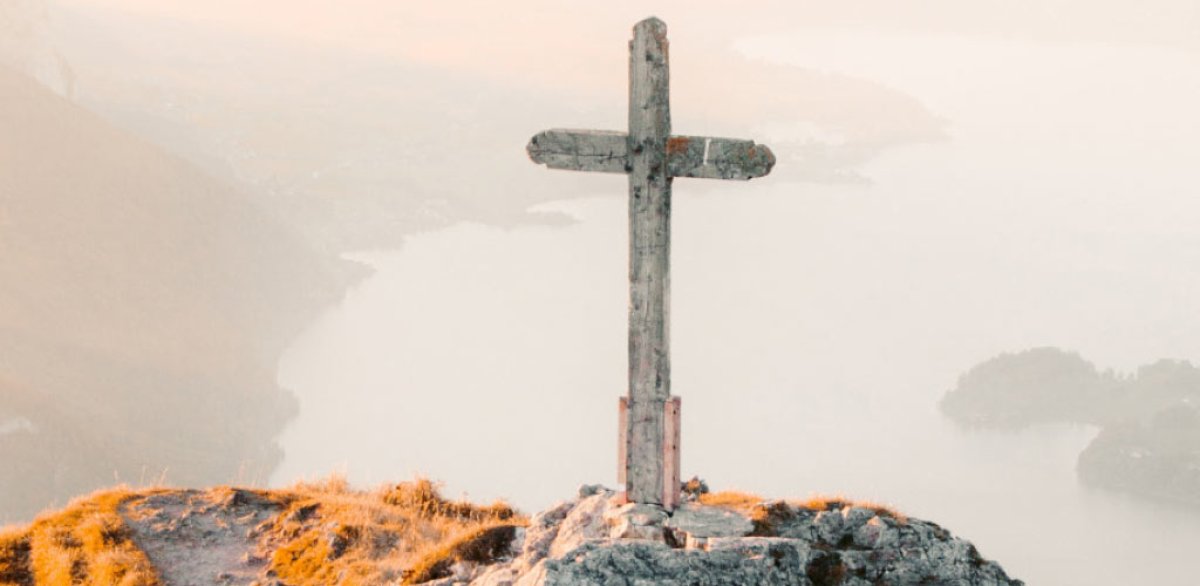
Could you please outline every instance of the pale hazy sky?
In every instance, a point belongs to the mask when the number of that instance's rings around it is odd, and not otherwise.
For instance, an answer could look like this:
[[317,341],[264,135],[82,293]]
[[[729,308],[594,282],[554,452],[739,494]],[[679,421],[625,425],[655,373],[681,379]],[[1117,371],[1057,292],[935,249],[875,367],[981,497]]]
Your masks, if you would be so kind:
[[737,2],[651,1],[623,0],[605,3],[560,0],[421,2],[393,2],[380,0],[308,1],[264,0],[249,2],[238,0],[57,0],[62,6],[91,5],[179,19],[190,23],[226,27],[248,33],[274,35],[333,45],[341,49],[380,51],[441,66],[502,75],[519,75],[541,81],[566,79],[587,84],[608,82],[581,72],[579,55],[603,57],[609,53],[610,40],[622,40],[630,23],[655,14],[672,25],[672,39],[683,44],[707,39],[719,42],[746,35],[819,27],[887,29],[1047,40],[1087,40],[1196,45],[1193,33],[1200,25],[1200,7],[1187,0],[1162,0],[1133,5],[1122,1],[1032,0],[964,2],[945,0],[900,3],[877,0],[843,2],[759,0]]

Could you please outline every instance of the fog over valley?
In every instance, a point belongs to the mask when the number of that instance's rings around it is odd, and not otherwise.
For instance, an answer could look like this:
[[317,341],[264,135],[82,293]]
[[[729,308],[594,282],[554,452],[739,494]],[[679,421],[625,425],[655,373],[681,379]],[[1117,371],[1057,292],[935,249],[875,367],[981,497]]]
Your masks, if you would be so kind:
[[742,137],[769,145],[779,161],[769,177],[742,182],[676,178],[671,214],[673,393],[682,397],[682,475],[772,498],[841,495],[879,502],[950,528],[1028,584],[1191,584],[1200,528],[1200,265],[1200,138],[1200,6],[1161,0],[1137,8],[1113,2],[891,4],[749,1],[736,9],[700,3],[453,3],[440,7],[356,0],[329,7],[276,1],[20,0],[0,5],[0,524],[28,521],[40,511],[111,483],[284,486],[337,473],[362,488],[424,476],[444,483],[444,493],[536,512],[594,482],[616,487],[617,398],[627,393],[628,179],[619,175],[549,171],[528,161],[528,138],[549,127],[626,130],[629,26],[653,13],[670,25],[672,126],[676,134]]

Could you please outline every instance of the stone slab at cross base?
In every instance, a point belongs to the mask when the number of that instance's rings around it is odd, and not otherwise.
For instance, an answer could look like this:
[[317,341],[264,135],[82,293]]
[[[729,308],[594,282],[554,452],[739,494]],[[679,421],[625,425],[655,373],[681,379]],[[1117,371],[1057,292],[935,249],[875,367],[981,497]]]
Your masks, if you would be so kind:
[[728,537],[740,537],[748,535],[753,531],[753,525],[750,519],[745,515],[722,507],[706,506],[696,502],[690,502],[682,505],[675,510],[667,521],[666,526],[671,529],[684,532],[688,535],[701,538]]
[[660,542],[666,542],[666,523],[669,518],[668,512],[664,508],[654,505],[634,503],[628,503],[610,510],[605,513],[606,520],[610,528],[609,537],[616,539],[636,539]]

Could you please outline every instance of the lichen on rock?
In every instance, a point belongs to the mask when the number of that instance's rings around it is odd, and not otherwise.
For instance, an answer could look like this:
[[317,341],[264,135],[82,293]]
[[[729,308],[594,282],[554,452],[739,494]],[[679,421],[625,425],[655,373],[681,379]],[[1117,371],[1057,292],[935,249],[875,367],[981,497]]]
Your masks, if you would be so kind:
[[708,586],[742,585],[863,586],[951,584],[965,586],[1016,586],[1024,583],[1009,577],[999,565],[983,558],[971,543],[955,537],[935,523],[906,518],[881,508],[834,501],[819,510],[782,501],[761,502],[748,510],[706,505],[694,499],[682,505],[661,524],[661,537],[634,539],[616,537],[631,523],[647,522],[646,512],[628,505],[617,492],[591,487],[576,500],[558,505],[532,519],[520,554],[511,561],[483,569],[469,586],[530,586],[653,585]]

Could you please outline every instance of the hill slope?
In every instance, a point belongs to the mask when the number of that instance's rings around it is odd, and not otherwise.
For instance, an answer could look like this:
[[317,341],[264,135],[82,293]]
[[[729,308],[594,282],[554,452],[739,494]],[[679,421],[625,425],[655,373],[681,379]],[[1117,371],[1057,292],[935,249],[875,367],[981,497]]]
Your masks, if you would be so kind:
[[426,480],[364,492],[351,491],[338,482],[268,492],[236,489],[112,491],[80,500],[65,511],[44,516],[28,528],[0,535],[0,586],[54,584],[55,576],[69,570],[77,583],[135,586],[222,584],[331,585],[428,584],[440,586],[582,586],[607,584],[844,586],[950,584],[969,586],[1021,586],[996,564],[983,558],[974,546],[932,523],[906,517],[886,508],[841,500],[769,501],[738,493],[691,493],[672,514],[650,505],[627,505],[621,495],[597,486],[583,487],[577,499],[561,503],[527,521],[501,503],[485,507],[443,500]]
[[485,507],[444,500],[429,481],[389,485],[372,492],[350,491],[342,481],[332,481],[272,491],[220,488],[207,490],[113,489],[79,499],[63,510],[42,515],[31,526],[0,533],[0,586],[72,583],[134,586],[275,583],[278,579],[294,585],[377,584],[401,580],[424,581],[438,564],[454,555],[456,544],[495,542],[497,551],[505,550],[524,521],[503,503]]
[[206,484],[265,475],[281,456],[272,439],[295,411],[295,399],[274,384],[274,363],[282,347],[317,309],[340,294],[346,268],[315,255],[294,235],[255,206],[247,196],[209,178],[187,164],[115,128],[22,75],[0,67],[0,462],[0,521],[27,516],[51,503],[119,479],[166,476],[175,481]]

